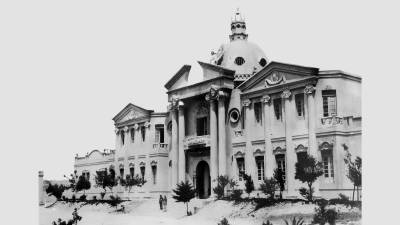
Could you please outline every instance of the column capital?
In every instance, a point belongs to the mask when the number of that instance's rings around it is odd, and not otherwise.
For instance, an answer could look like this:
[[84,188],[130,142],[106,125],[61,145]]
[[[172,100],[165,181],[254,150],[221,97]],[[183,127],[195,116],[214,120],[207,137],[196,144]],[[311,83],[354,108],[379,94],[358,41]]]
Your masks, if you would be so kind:
[[178,97],[174,96],[172,96],[171,99],[170,104],[168,106],[168,110],[170,111],[177,110],[179,106],[179,102],[181,101]]
[[304,93],[308,95],[312,95],[315,91],[316,90],[314,86],[312,85],[307,85],[304,90]]
[[243,107],[249,107],[251,103],[251,100],[250,99],[246,99],[241,102],[241,103]]
[[266,95],[262,97],[262,102],[268,104],[272,101],[270,101],[271,99],[272,98],[268,95]]
[[229,94],[221,90],[220,89],[217,93],[216,98],[218,101],[224,101],[229,95]]
[[289,99],[291,95],[291,93],[289,89],[286,89],[282,92],[281,97],[281,98],[285,99]]
[[114,132],[115,130],[115,134],[118,134],[119,133],[119,129],[117,128],[115,128]]
[[219,96],[219,92],[220,92],[217,88],[212,86],[208,92],[205,96],[206,101],[209,101],[218,100]]
[[123,129],[123,130],[125,133],[125,134],[129,132],[129,130],[127,126],[126,125]]

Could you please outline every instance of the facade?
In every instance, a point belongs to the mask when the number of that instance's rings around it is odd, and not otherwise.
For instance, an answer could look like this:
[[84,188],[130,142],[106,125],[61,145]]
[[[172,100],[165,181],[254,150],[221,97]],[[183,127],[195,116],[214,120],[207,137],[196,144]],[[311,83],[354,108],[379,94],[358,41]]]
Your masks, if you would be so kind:
[[349,194],[352,190],[352,185],[346,176],[344,160],[344,148],[348,148],[353,156],[361,156],[361,78],[338,70],[322,71],[316,68],[287,64],[268,60],[261,48],[247,40],[246,25],[240,13],[236,12],[231,23],[230,42],[220,47],[217,53],[213,53],[211,62],[198,62],[203,70],[203,80],[193,84],[188,83],[191,66],[185,64],[165,85],[169,101],[167,113],[158,113],[130,104],[114,117],[116,132],[116,149],[102,152],[96,150],[85,156],[75,158],[75,167],[79,174],[89,172],[89,177],[93,177],[96,170],[107,168],[116,170],[117,175],[138,174],[146,178],[147,182],[138,192],[151,193],[169,192],[177,182],[188,180],[197,188],[199,198],[207,198],[216,184],[215,179],[218,175],[226,175],[238,181],[241,187],[244,187],[240,171],[251,175],[257,189],[264,178],[272,177],[274,168],[280,168],[284,173],[286,182],[284,195],[289,198],[298,196],[298,189],[306,185],[295,179],[295,163],[307,152],[323,163],[324,174],[314,184],[316,194],[327,198],[336,197],[338,193]]

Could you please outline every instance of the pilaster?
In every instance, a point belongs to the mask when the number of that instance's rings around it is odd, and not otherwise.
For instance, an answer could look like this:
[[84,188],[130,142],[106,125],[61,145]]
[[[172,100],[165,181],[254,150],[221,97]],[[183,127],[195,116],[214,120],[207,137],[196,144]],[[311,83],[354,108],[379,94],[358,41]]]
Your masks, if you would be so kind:
[[218,132],[217,127],[217,114],[215,96],[215,90],[214,92],[212,88],[209,93],[205,96],[206,100],[209,102],[210,106],[210,111],[209,109],[210,115],[210,167],[211,185],[211,189],[213,189],[217,184],[216,180],[218,176],[218,141],[217,136]]
[[276,164],[273,153],[271,138],[272,129],[271,124],[271,99],[269,95],[265,95],[267,96],[263,96],[262,100],[264,109],[263,112],[264,120],[264,125],[265,151],[264,160],[265,178],[269,178],[273,177],[273,171],[276,166]]

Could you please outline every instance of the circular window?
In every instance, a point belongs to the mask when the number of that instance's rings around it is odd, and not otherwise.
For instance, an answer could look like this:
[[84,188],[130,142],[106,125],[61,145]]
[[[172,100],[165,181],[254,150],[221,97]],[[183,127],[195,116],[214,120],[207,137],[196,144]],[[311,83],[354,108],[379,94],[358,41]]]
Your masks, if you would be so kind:
[[267,63],[267,62],[265,58],[261,58],[259,62],[259,63],[263,68]]
[[243,57],[236,57],[235,59],[235,63],[240,66],[240,65],[244,64],[245,61]]
[[240,117],[240,113],[238,109],[235,108],[231,110],[229,114],[230,121],[233,123],[237,123],[239,121]]

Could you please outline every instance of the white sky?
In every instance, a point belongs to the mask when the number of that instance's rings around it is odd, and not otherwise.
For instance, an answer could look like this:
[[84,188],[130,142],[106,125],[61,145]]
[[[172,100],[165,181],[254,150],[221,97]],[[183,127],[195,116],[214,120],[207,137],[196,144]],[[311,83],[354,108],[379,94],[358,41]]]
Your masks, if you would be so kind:
[[395,26],[381,21],[396,21],[394,8],[388,8],[386,12],[374,13],[381,9],[372,5],[355,1],[337,1],[330,3],[323,1],[305,1],[289,3],[278,1],[160,1],[91,1],[32,1],[24,4],[15,4],[2,3],[0,18],[2,31],[0,49],[2,53],[0,63],[2,80],[1,84],[2,108],[11,110],[2,110],[1,123],[3,128],[1,148],[3,152],[11,151],[15,156],[4,159],[10,163],[33,163],[33,173],[44,169],[45,179],[61,179],[63,174],[72,172],[75,153],[84,154],[94,149],[114,148],[114,131],[112,117],[130,102],[144,108],[165,111],[167,103],[164,84],[184,64],[192,64],[192,73],[199,75],[200,68],[196,61],[209,61],[211,50],[217,50],[221,43],[227,43],[230,30],[230,18],[238,6],[245,15],[249,40],[259,45],[270,60],[320,68],[321,70],[338,69],[362,76],[367,82],[378,63],[384,64],[392,59],[384,59],[383,51],[392,47],[389,43],[398,41],[398,36],[384,35],[383,30]]

